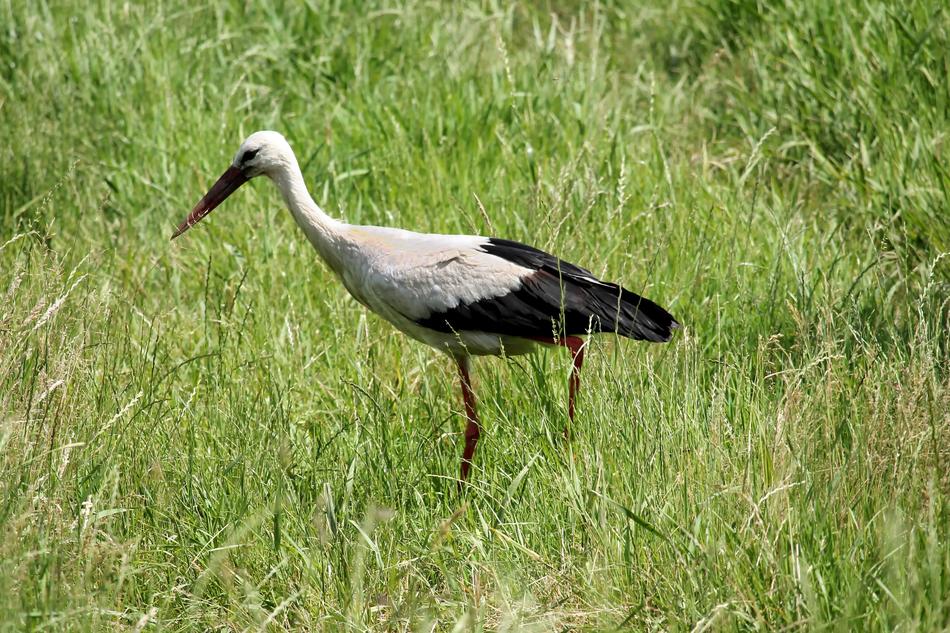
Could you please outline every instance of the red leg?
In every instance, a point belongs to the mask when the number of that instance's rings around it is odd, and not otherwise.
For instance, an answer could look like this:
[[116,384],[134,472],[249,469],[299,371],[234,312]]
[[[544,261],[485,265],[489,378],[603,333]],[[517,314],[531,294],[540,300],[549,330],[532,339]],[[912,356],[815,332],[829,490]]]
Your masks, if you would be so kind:
[[[575,401],[577,392],[580,386],[580,372],[583,364],[584,356],[584,340],[577,336],[567,336],[563,338],[540,337],[533,339],[540,342],[551,345],[556,345],[566,347],[571,351],[573,364],[571,376],[569,380],[569,400],[568,405],[569,421],[573,423],[575,410]],[[564,433],[565,439],[570,439],[570,430],[569,426],[565,426]]]
[[[563,344],[571,350],[573,364],[571,376],[569,382],[569,398],[568,409],[570,422],[573,422],[574,418],[576,394],[580,386],[580,372],[583,364],[584,356],[584,341],[578,337],[574,336],[570,336],[565,338]],[[565,427],[565,438],[570,440],[570,431],[568,427]]]
[[460,484],[467,480],[475,450],[480,434],[480,427],[476,410],[476,402],[469,373],[469,357],[465,356],[456,357],[465,409],[468,421],[465,433],[465,444],[461,461]]

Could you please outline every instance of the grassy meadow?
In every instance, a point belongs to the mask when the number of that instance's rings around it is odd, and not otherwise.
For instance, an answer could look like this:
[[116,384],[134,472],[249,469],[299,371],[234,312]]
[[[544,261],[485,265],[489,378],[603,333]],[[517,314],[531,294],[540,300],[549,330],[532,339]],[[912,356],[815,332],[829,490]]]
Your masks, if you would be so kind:
[[[474,2],[247,2],[0,0],[0,546],[0,630],[267,631],[949,630],[950,614],[950,9],[940,0],[820,2],[734,0]],[[563,350],[473,364],[484,430],[469,490],[455,489],[465,416],[449,359],[404,337],[353,301],[320,261],[268,182],[256,180],[175,243],[170,232],[228,164],[243,137],[256,129],[279,129],[294,146],[314,197],[330,214],[355,222],[435,232],[493,234],[543,247],[666,305],[685,326],[667,346],[602,337],[590,343],[571,444],[563,443],[570,358]]]

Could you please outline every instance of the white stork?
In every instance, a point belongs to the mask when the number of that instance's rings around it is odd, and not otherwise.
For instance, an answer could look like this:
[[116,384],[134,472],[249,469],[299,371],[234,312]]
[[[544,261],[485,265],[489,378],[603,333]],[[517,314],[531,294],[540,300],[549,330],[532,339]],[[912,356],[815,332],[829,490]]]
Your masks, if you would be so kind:
[[311,198],[292,148],[280,133],[260,130],[243,141],[232,163],[171,236],[173,240],[203,218],[248,180],[264,174],[276,184],[293,216],[319,254],[354,298],[408,335],[450,355],[457,363],[467,420],[460,475],[463,482],[468,476],[480,430],[468,361],[472,355],[515,355],[530,352],[539,344],[569,347],[574,362],[569,384],[568,416],[572,422],[584,353],[583,335],[611,331],[628,338],[666,343],[679,323],[662,307],[616,284],[599,280],[592,273],[535,248],[514,241],[476,236],[427,234],[386,227],[351,225],[329,217]]

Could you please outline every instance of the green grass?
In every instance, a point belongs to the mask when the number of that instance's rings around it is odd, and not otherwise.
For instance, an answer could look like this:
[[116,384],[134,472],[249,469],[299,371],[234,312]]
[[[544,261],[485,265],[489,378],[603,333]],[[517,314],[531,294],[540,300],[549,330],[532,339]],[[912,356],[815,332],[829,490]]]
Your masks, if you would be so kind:
[[[380,3],[310,2],[148,3],[0,0],[0,541],[0,630],[497,630],[730,629],[943,630],[950,628],[950,159],[950,11],[938,0],[905,3],[679,0],[672,3]],[[670,344],[656,347],[602,336],[591,343],[572,444],[561,443],[570,359],[561,351],[474,364],[485,430],[470,490],[455,492],[464,414],[449,360],[401,336],[355,303],[320,263],[269,184],[257,181],[174,244],[169,233],[230,160],[243,135],[260,128],[281,129],[296,149],[316,199],[334,216],[425,231],[490,233],[542,246],[655,299],[686,324]]]

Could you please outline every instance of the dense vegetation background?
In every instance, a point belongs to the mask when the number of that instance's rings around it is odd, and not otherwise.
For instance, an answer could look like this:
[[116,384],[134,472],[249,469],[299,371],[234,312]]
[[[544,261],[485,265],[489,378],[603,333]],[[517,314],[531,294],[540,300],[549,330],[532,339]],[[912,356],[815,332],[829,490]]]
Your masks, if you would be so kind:
[[[87,2],[0,0],[0,629],[378,629],[395,630],[746,629],[935,630],[950,627],[950,302],[950,126],[950,11],[941,0],[822,2],[712,0],[482,3],[394,2]],[[257,181],[174,244],[170,231],[228,163],[244,134],[276,128],[291,139],[318,202],[347,220],[432,231],[493,233],[550,249],[669,306],[686,327],[668,346],[650,346],[602,337],[592,343],[573,444],[562,444],[569,357],[556,350],[518,361],[484,360],[475,365],[486,434],[478,450],[473,487],[460,497],[454,485],[464,417],[447,359],[402,337],[350,300],[313,253],[269,184]]]

